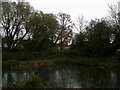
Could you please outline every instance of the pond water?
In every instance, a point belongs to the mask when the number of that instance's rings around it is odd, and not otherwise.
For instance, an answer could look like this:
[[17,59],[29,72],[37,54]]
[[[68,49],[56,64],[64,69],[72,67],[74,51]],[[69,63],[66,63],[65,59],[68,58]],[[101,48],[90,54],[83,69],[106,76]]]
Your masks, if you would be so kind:
[[10,71],[12,72],[7,71],[3,71],[3,73],[2,78],[3,78],[2,82],[3,86],[16,82],[21,82],[28,79],[29,75],[29,73],[34,74],[38,74],[40,75],[42,80],[48,85],[52,87],[56,87],[73,88],[105,88],[120,88],[120,71],[118,70],[114,70],[102,68],[90,67],[86,66],[74,65],[62,65],[58,66],[46,67],[36,68],[32,68],[16,71]]

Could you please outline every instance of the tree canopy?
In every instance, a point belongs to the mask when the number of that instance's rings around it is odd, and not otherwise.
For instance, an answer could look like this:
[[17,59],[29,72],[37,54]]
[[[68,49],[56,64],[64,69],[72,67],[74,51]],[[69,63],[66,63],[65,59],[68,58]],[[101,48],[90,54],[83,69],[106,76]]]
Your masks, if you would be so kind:
[[[3,44],[7,44],[6,45],[6,47],[8,51],[12,51],[16,50],[16,52],[18,48],[21,50],[33,50],[38,51],[50,49],[50,48],[55,47],[56,50],[58,46],[60,51],[64,49],[64,47],[69,47],[69,50],[73,50],[76,52],[74,53],[81,52],[77,54],[82,54],[86,56],[105,56],[112,55],[114,54],[116,50],[120,48],[120,19],[119,21],[120,15],[118,11],[117,13],[115,6],[109,6],[110,10],[110,17],[106,19],[98,19],[92,20],[88,22],[85,21],[83,16],[77,18],[77,24],[76,24],[71,20],[71,16],[69,14],[60,12],[56,15],[52,13],[45,13],[41,11],[35,10],[29,3],[23,2],[2,2],[2,10],[3,12],[1,18],[2,27],[1,31],[3,39]],[[75,31],[79,31],[76,34]],[[4,45],[3,46],[5,49]]]
[[28,32],[28,29],[26,29],[26,23],[24,22],[28,21],[29,17],[30,17],[31,9],[30,5],[28,3],[20,2],[16,3],[14,2],[2,2],[2,15],[1,19],[2,21],[3,30],[5,37],[8,49],[8,50],[12,50],[17,46],[17,42],[18,44],[20,39],[21,40],[25,37]]

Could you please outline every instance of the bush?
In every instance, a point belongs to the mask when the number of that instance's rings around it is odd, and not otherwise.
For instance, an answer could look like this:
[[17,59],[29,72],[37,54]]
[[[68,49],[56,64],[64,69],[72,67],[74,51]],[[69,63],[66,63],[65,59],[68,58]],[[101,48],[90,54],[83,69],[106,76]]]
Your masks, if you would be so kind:
[[36,88],[43,87],[45,86],[41,83],[43,83],[39,75],[31,75],[29,80],[27,81],[26,82],[24,86],[22,87],[29,88]]

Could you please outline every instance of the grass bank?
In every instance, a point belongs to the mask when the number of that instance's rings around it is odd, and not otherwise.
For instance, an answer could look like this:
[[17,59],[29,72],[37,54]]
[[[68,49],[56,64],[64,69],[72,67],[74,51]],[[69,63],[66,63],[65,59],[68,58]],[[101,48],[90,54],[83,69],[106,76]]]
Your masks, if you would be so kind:
[[87,66],[85,65],[89,66],[102,67],[111,68],[115,67],[115,68],[120,66],[120,61],[116,60],[114,57],[94,58],[78,58],[62,57],[49,57],[51,58],[46,58],[46,60],[44,59],[39,59],[27,61],[29,60],[26,61],[24,60],[25,61],[11,60],[3,61],[3,69],[11,69],[22,68],[37,67],[52,66],[66,64],[64,65],[71,64],[77,64]]

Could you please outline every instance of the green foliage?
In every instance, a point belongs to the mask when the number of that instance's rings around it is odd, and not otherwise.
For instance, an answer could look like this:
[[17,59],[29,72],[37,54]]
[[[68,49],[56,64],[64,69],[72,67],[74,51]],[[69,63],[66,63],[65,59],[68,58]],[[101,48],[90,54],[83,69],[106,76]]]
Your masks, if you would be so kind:
[[27,88],[36,88],[45,87],[43,84],[43,83],[39,75],[31,75],[29,80],[27,81],[26,82],[24,86],[22,87]]
[[39,75],[30,75],[29,80],[18,83],[16,83],[3,87],[4,88],[46,88],[48,86],[46,85],[45,84],[41,79]]
[[102,20],[97,20],[95,21],[91,21],[89,25],[87,27],[85,32],[80,32],[76,39],[76,40],[75,44],[73,48],[76,48],[86,56],[104,56],[111,55],[112,51],[112,46],[111,48],[112,44],[109,42],[111,42],[111,38],[112,32],[110,31],[112,31],[110,26],[108,25],[106,21]]
[[[30,31],[29,33],[31,34],[32,40],[29,38],[30,39],[25,41],[25,42],[29,41],[27,42],[29,43],[25,43],[24,42],[23,40],[23,46],[25,47],[26,50],[28,46],[29,48],[27,49],[32,49],[36,51],[40,51],[40,50],[49,48],[53,42],[53,38],[56,32],[57,26],[58,28],[58,23],[54,15],[52,14],[45,14],[42,12],[35,12],[31,17],[29,21],[28,23],[27,21],[27,29],[31,30]],[[30,46],[27,44],[30,43],[28,44],[32,44]]]

